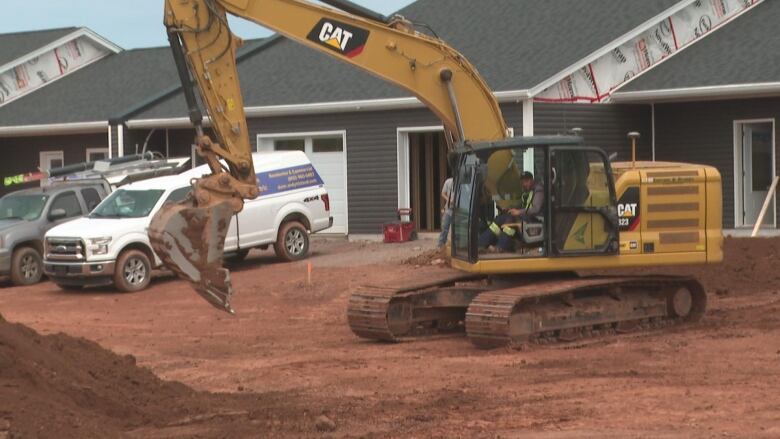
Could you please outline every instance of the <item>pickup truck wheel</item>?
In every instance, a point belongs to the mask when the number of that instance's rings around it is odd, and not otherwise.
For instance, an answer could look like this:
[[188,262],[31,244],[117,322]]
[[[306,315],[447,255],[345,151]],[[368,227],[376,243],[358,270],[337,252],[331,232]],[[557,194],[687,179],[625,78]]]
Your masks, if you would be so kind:
[[148,287],[151,279],[151,264],[147,255],[143,252],[139,250],[128,250],[119,255],[117,262],[114,277],[115,286],[121,291],[126,292],[133,292],[142,290]]
[[309,238],[307,229],[301,223],[293,221],[283,224],[279,232],[277,240],[274,246],[275,251],[277,256],[284,261],[290,262],[300,260],[307,256],[309,248]]
[[37,251],[30,247],[23,247],[18,249],[12,254],[11,279],[14,285],[20,286],[23,285],[31,285],[37,283],[41,280],[43,272],[42,261],[41,257]]

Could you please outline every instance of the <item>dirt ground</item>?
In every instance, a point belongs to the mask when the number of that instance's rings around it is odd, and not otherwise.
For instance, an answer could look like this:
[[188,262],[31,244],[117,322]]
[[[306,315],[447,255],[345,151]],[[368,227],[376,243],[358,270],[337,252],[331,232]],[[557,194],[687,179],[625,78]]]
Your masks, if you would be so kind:
[[407,275],[434,276],[447,268],[424,264],[431,256],[410,261],[410,255],[430,252],[431,242],[391,246],[316,240],[312,286],[306,283],[306,263],[280,264],[267,252],[256,252],[234,272],[236,317],[214,311],[182,283],[163,276],[146,292],[124,295],[107,289],[67,294],[49,282],[26,288],[0,287],[0,312],[7,321],[21,323],[49,336],[42,337],[24,327],[0,322],[0,438],[32,437],[231,438],[363,437],[368,438],[662,438],[717,437],[780,438],[780,254],[780,240],[730,240],[726,242],[727,263],[719,266],[669,269],[663,272],[690,273],[704,280],[711,304],[702,322],[690,327],[606,338],[576,345],[479,351],[461,334],[388,345],[354,338],[346,324],[345,310],[350,291],[361,283],[390,281]]

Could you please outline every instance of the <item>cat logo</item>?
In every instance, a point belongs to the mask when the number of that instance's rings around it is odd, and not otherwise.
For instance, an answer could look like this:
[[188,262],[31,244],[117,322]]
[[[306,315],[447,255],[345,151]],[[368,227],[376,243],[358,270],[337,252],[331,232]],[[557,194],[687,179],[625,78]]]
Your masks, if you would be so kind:
[[307,37],[307,39],[329,49],[339,53],[349,58],[353,58],[361,54],[364,49],[370,33],[369,31],[332,20],[322,19],[312,30]]
[[638,203],[628,203],[624,204],[618,204],[618,216],[625,218],[632,218],[636,216],[637,214]]
[[617,206],[618,222],[619,230],[623,232],[630,232],[637,231],[641,223],[640,216],[641,212],[640,199],[640,192],[639,187],[629,187],[619,200]]

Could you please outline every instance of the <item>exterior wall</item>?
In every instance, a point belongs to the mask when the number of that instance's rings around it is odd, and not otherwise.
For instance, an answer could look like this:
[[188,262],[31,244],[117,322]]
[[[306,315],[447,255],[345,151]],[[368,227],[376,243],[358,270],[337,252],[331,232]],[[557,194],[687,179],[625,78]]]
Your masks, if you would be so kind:
[[[258,134],[345,130],[347,134],[348,200],[350,234],[379,234],[383,223],[394,219],[394,212],[398,205],[397,148],[397,128],[440,126],[440,121],[426,109],[345,113],[301,116],[293,116],[253,119],[249,121],[250,136],[253,144]],[[651,114],[649,105],[563,105],[535,104],[535,130],[537,134],[554,134],[565,133],[573,127],[582,127],[588,143],[605,148],[608,153],[619,152],[620,159],[630,159],[630,149],[626,135],[630,131],[641,131],[643,136],[638,148],[640,157],[650,158],[651,132]],[[522,103],[501,105],[508,126],[513,127],[518,135],[522,132]]]
[[[86,148],[108,148],[108,140],[107,133],[95,133],[93,134],[69,135],[5,138],[0,138],[0,153],[4,158],[0,162],[0,178],[25,173],[36,171],[40,164],[40,151],[63,151],[65,166],[86,161]],[[26,187],[37,187],[38,182],[8,187],[3,187],[0,179],[0,194],[5,194]]]
[[[440,121],[427,109],[421,109],[255,118],[249,120],[250,141],[256,150],[257,134],[282,134],[327,131],[346,131],[349,234],[379,234],[383,223],[395,219],[395,211],[398,205],[398,129],[441,125]],[[651,158],[651,114],[650,105],[534,104],[535,134],[565,134],[575,127],[581,128],[588,144],[604,148],[610,154],[617,151],[621,160],[630,160],[630,147],[626,136],[629,131],[640,131],[643,136],[638,145],[638,157],[647,159]],[[169,150],[171,156],[188,156],[193,139],[193,131],[189,129],[172,129],[169,133]],[[518,136],[523,132],[522,103],[502,104],[502,110],[508,126],[513,128]],[[124,130],[125,155],[142,149],[149,130]],[[158,130],[150,137],[148,149],[165,152],[165,130]],[[113,132],[115,151],[118,144],[115,128]]]
[[626,161],[631,160],[631,148],[627,134],[632,131],[640,131],[641,137],[637,143],[637,158],[641,160],[652,160],[652,114],[650,105],[590,104],[553,104],[537,103],[534,107],[535,135],[571,134],[572,128],[583,128],[582,135],[588,145],[602,148],[609,154],[618,153],[617,161]]
[[[723,178],[724,210],[724,228],[734,228],[734,120],[773,118],[780,122],[780,98],[757,99],[680,103],[656,104],[656,152],[658,160],[680,161],[705,164],[715,166],[721,173]],[[775,132],[775,139],[780,138],[780,132]],[[774,129],[779,130],[780,126],[776,123]]]

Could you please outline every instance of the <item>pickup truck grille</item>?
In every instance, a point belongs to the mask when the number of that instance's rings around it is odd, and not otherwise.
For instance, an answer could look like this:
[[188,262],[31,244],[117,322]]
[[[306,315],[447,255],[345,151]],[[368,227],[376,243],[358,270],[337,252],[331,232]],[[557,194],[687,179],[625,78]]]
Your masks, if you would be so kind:
[[46,241],[46,252],[45,259],[50,260],[66,260],[70,261],[77,260],[81,260],[85,259],[85,254],[84,245],[82,241],[78,239],[58,238],[48,238]]

